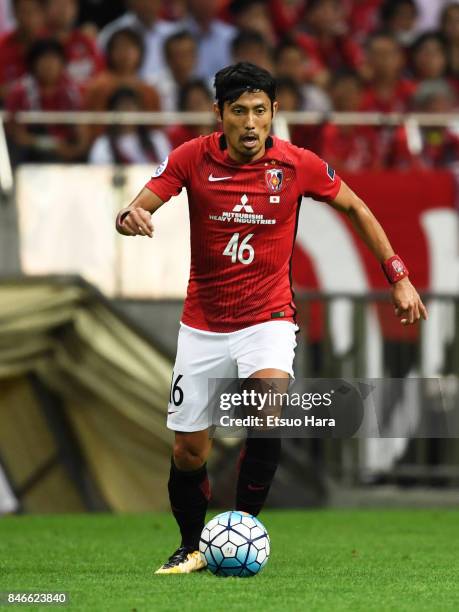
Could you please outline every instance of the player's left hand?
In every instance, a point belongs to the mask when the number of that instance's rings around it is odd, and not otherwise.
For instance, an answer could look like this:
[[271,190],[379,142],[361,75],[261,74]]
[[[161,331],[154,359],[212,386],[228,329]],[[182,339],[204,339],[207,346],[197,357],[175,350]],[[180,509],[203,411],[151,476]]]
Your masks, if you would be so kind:
[[392,299],[395,309],[395,315],[400,318],[403,325],[410,325],[419,321],[421,317],[425,320],[428,318],[427,310],[414,287],[407,276],[399,281],[392,285]]

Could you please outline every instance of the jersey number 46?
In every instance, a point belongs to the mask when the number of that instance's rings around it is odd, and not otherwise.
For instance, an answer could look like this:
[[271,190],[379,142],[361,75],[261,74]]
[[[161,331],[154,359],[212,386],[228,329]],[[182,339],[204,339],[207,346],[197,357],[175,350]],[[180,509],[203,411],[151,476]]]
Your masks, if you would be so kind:
[[249,240],[253,237],[254,234],[249,234],[239,243],[240,233],[234,233],[224,250],[223,255],[231,257],[232,264],[238,261],[243,264],[247,265],[253,262],[255,254],[254,248],[249,244]]

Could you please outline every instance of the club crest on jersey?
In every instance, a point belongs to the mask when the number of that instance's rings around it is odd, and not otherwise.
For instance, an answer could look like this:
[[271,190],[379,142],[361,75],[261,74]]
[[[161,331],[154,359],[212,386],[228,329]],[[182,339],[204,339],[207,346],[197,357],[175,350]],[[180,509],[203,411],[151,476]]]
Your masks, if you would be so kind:
[[168,157],[166,157],[164,161],[159,165],[158,165],[153,174],[153,178],[159,177],[165,170],[167,168],[168,162]]
[[330,167],[328,163],[326,163],[327,173],[327,174],[332,181],[336,180],[335,179],[335,171],[334,169]]
[[280,192],[282,188],[283,180],[283,170],[274,168],[275,169],[270,169],[266,170],[265,175],[265,180],[268,190],[272,192]]

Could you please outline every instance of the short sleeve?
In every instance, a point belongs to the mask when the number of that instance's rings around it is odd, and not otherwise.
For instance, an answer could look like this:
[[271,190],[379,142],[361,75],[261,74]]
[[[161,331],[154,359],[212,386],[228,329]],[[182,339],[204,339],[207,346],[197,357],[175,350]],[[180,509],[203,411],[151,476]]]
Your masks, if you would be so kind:
[[155,169],[151,180],[144,186],[154,193],[164,202],[168,201],[172,197],[179,194],[182,188],[187,184],[189,179],[191,162],[196,159],[197,149],[197,138],[183,144],[171,152],[169,156]]
[[304,149],[301,150],[300,161],[298,165],[298,177],[300,190],[303,195],[310,196],[319,200],[331,200],[335,198],[339,191],[341,184],[341,179],[331,166],[311,151]]

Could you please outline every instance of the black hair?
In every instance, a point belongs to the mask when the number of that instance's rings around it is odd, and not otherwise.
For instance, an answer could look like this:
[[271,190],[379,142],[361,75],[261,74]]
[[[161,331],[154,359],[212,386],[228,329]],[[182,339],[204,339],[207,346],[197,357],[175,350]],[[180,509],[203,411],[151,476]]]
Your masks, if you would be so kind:
[[114,47],[118,38],[126,38],[140,50],[139,68],[142,65],[145,53],[145,46],[144,41],[140,33],[132,28],[121,28],[123,29],[116,30],[110,37],[107,43],[106,52],[106,60],[108,68],[113,69],[112,55]]
[[330,90],[337,86],[340,82],[348,80],[353,80],[361,89],[363,86],[363,82],[361,76],[354,70],[348,68],[344,68],[333,73],[329,86]]
[[287,89],[296,97],[298,105],[300,108],[303,101],[303,96],[300,87],[296,81],[290,77],[280,77],[276,79],[276,87],[277,93],[283,89]]
[[33,72],[39,59],[46,55],[51,54],[58,56],[65,64],[66,57],[65,50],[61,43],[54,39],[50,38],[40,39],[32,44],[27,53],[26,60],[27,66],[30,72]]
[[203,79],[195,78],[188,81],[179,90],[177,106],[179,111],[186,111],[187,101],[188,96],[193,89],[200,89],[208,97],[209,101],[212,101],[212,94],[205,80]]
[[188,30],[184,29],[175,32],[166,38],[163,46],[164,54],[167,58],[169,55],[172,44],[178,41],[185,39],[192,39],[195,43],[195,38]]
[[[118,87],[112,94],[108,100],[107,105],[107,110],[112,111],[116,110],[121,102],[125,100],[129,100],[135,102],[138,106],[140,111],[144,110],[143,100],[140,94],[135,90],[129,87]],[[125,163],[118,144],[118,139],[120,132],[120,126],[116,124],[111,124],[107,131],[107,135],[113,158],[116,164],[121,164]],[[149,136],[149,130],[146,126],[136,125],[136,132],[141,146],[144,152],[153,159],[158,160],[159,158]]]
[[416,54],[423,45],[427,42],[432,40],[438,43],[442,48],[446,56],[447,53],[447,45],[446,41],[444,37],[440,32],[436,31],[428,31],[419,35],[415,40],[411,46],[410,51],[412,55]]
[[261,91],[265,92],[271,101],[271,106],[276,98],[276,82],[272,75],[266,70],[248,62],[242,62],[225,67],[216,73],[214,83],[217,103],[222,115],[225,102],[233,102],[239,98],[244,92],[256,92]]
[[[12,4],[14,9],[16,9],[18,4],[23,0],[13,0]],[[39,4],[43,9],[44,5],[44,0],[35,0],[36,4]]]
[[331,1],[335,4],[339,4],[338,0],[309,0],[306,7],[306,11],[309,12],[313,10],[322,4],[322,3]]
[[233,56],[243,47],[247,45],[256,45],[262,47],[267,50],[269,50],[269,45],[266,39],[261,33],[254,30],[248,29],[244,29],[239,31],[239,32],[232,41],[231,46],[231,52]]
[[134,88],[123,86],[118,88],[112,93],[108,99],[107,104],[107,110],[112,111],[116,110],[120,102],[126,99],[133,101],[142,109],[143,103],[142,99],[138,92]]
[[247,9],[254,5],[261,4],[265,6],[266,4],[265,0],[233,0],[230,4],[229,9],[231,14],[236,16],[242,13]]
[[288,37],[284,37],[279,43],[276,47],[274,51],[274,59],[276,63],[278,62],[280,57],[283,52],[287,49],[293,48],[299,51],[303,54],[305,54],[304,50],[298,43],[294,38]]
[[390,31],[386,29],[381,29],[383,30],[378,30],[370,34],[367,38],[365,42],[365,47],[368,51],[374,41],[381,38],[383,39],[390,40],[397,48],[401,49],[401,46],[395,35]]
[[414,10],[417,15],[418,9],[415,0],[385,0],[381,6],[379,13],[382,23],[386,25],[388,21],[392,19],[401,5],[406,4],[411,6]]

